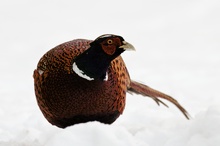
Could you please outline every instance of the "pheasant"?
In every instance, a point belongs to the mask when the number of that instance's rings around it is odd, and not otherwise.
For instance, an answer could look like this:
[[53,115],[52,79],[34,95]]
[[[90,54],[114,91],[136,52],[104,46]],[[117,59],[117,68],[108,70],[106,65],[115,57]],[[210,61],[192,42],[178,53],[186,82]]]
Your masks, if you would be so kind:
[[122,114],[125,107],[126,92],[140,94],[152,98],[158,105],[162,104],[168,106],[158,98],[166,99],[177,106],[188,120],[189,116],[186,110],[172,97],[138,82],[131,80],[128,71],[120,54],[127,50],[135,50],[133,46],[124,40],[121,36],[110,34],[106,34],[100,36],[94,40],[78,39],[63,43],[48,51],[39,61],[33,75],[34,81],[35,92],[38,105],[44,116],[51,124],[61,128],[64,128],[75,124],[88,122],[91,121],[98,121],[107,124],[111,124]]

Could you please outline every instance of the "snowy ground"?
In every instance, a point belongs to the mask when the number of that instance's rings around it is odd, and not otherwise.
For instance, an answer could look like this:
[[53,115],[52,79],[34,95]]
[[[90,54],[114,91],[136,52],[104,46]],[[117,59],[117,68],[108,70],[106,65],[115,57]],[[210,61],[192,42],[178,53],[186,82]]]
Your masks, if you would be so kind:
[[[95,0],[91,1],[76,1],[40,0],[36,1],[20,0],[2,0],[0,6],[0,65],[1,69],[0,74],[0,146],[58,146],[62,145],[95,146],[208,146],[218,146],[220,142],[220,99],[219,95],[220,85],[220,18],[219,1],[215,0],[194,0],[188,1],[162,0],[152,1],[140,0],[130,1],[126,0],[120,1],[116,0],[108,1]],[[123,56],[132,78],[173,96],[186,108],[193,118],[187,121],[174,105],[169,104],[170,108],[158,106],[149,98],[128,94],[126,108],[123,115],[112,125],[106,125],[95,122],[81,124],[64,129],[60,129],[51,125],[45,120],[36,103],[33,86],[32,74],[41,56],[51,48],[63,42],[77,38],[83,38],[94,39],[98,36],[107,33],[119,34],[136,47],[137,52],[125,52]]]

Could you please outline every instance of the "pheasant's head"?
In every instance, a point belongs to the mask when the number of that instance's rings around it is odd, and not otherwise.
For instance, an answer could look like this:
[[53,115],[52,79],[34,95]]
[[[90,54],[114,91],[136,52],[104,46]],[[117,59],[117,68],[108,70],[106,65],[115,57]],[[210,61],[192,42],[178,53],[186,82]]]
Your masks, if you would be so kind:
[[101,48],[105,54],[111,58],[114,58],[118,56],[123,52],[126,50],[134,50],[134,49],[133,45],[132,45],[124,40],[121,36],[114,35],[110,34],[106,34],[106,35],[99,36],[97,39],[90,44],[92,48],[94,46],[96,48]]
[[90,47],[84,52],[75,58],[73,64],[73,69],[79,76],[84,78],[88,80],[94,80],[98,79],[105,80],[107,79],[107,75],[106,73],[111,61],[113,60],[126,50],[135,50],[133,46],[129,43],[127,42],[120,36],[109,34],[105,34],[107,35],[102,35],[90,43]]

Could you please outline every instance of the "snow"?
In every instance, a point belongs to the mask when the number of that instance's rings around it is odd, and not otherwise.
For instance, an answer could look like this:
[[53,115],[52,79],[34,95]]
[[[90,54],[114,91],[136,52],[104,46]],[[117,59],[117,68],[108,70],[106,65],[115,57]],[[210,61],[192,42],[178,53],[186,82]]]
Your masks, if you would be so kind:
[[[186,146],[218,146],[220,142],[220,99],[219,95],[220,71],[220,18],[219,1],[215,0],[206,1],[202,0],[180,1],[168,0],[146,1],[142,0],[130,1],[125,0],[119,1],[114,0],[106,2],[100,0],[86,1],[55,0],[49,1],[8,0],[1,2],[0,9],[0,52],[0,138],[0,146],[56,146],[60,145],[105,146]],[[117,34],[123,36],[125,40],[135,46],[136,52],[126,52],[122,55],[127,65],[130,75],[134,79],[173,96],[187,109],[191,116],[191,120],[186,120],[176,107],[167,102],[170,108],[158,106],[149,98],[127,94],[127,101],[124,113],[113,125],[107,125],[96,122],[91,122],[84,124],[80,124],[63,129],[50,125],[44,118],[37,105],[34,93],[32,74],[41,56],[50,49],[63,42],[78,38],[94,39],[103,34]]]

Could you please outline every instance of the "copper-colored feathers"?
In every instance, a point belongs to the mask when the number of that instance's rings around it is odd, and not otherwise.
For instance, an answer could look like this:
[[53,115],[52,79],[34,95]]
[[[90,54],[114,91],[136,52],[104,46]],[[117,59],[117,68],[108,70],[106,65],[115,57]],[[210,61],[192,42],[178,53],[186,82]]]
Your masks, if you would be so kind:
[[[176,100],[169,96],[153,89],[145,85],[130,80],[130,78],[123,60],[119,55],[126,49],[120,47],[125,41],[119,36],[110,35],[108,36],[103,36],[94,41],[79,39],[64,43],[48,51],[40,60],[34,74],[35,92],[38,104],[46,119],[52,124],[62,128],[79,123],[91,121],[98,121],[109,124],[115,121],[124,110],[125,104],[126,92],[128,91],[132,92],[153,98],[158,104],[161,103],[167,105],[157,98],[163,98],[168,100],[177,106],[188,119],[188,115],[186,111]],[[105,64],[93,63],[92,58],[97,55],[100,57],[106,57],[110,58],[108,66],[105,68]],[[79,76],[73,69],[73,64],[75,61],[78,66],[81,74],[90,76],[93,80],[88,80],[85,78]],[[122,41],[114,43],[118,45],[106,46],[113,43],[112,40]],[[113,50],[106,50],[102,51],[102,45]],[[100,75],[94,76],[94,72],[98,72],[100,71]],[[103,78],[103,72],[105,77],[107,75],[107,79]],[[86,66],[89,66],[89,70],[85,69]],[[109,42],[104,39],[112,39]],[[96,70],[96,64],[100,70]],[[108,42],[109,44],[102,43],[104,41]],[[105,58],[101,58],[101,60],[105,60]],[[118,38],[119,39],[113,39],[111,38]],[[95,51],[89,51],[93,49]],[[89,58],[91,60],[85,60]]]
[[178,109],[182,112],[187,119],[189,119],[189,115],[187,111],[179,104],[177,100],[176,100],[170,96],[165,94],[150,87],[143,84],[139,83],[135,81],[131,81],[130,84],[130,88],[129,86],[128,90],[134,93],[144,95],[142,96],[147,96],[151,98],[159,105],[160,105],[160,103],[166,106],[167,107],[168,107],[164,102],[159,99],[160,98],[165,99],[169,101],[175,105],[176,105]]

